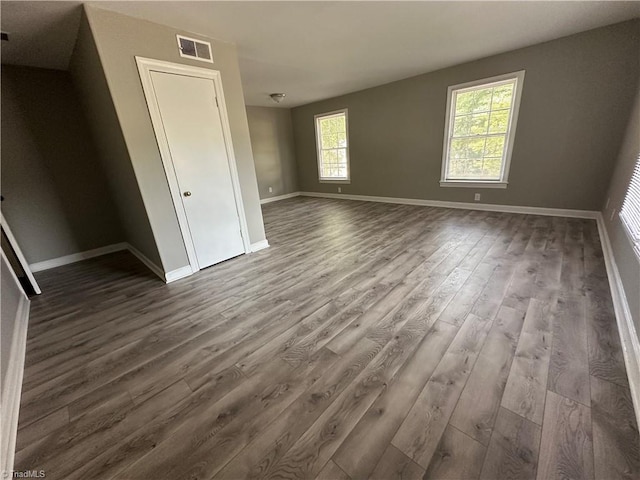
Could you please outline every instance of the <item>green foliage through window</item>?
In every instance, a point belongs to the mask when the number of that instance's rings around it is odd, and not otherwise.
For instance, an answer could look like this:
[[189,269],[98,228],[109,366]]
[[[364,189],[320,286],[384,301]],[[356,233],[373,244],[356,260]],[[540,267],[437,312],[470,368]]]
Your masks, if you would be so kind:
[[511,111],[515,94],[516,78],[496,83],[452,91],[451,120],[448,143],[448,165],[446,179],[451,180],[500,180],[505,154]]
[[318,155],[320,178],[325,179],[345,180],[349,178],[348,171],[348,151],[347,128],[346,112],[340,112],[316,117],[316,131],[318,146]]

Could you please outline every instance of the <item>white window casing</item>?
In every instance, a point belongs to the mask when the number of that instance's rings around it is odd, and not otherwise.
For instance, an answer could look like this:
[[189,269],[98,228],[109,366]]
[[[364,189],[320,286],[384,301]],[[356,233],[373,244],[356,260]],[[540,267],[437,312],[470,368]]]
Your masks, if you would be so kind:
[[636,255],[640,258],[640,154],[637,160],[627,192],[619,215],[635,251]]
[[347,108],[315,115],[314,120],[316,139],[318,171],[319,183],[341,183],[346,184],[350,183],[350,171],[348,125],[348,113]]
[[515,72],[448,87],[443,150],[443,155],[440,186],[447,187],[507,188],[508,179],[525,71]]

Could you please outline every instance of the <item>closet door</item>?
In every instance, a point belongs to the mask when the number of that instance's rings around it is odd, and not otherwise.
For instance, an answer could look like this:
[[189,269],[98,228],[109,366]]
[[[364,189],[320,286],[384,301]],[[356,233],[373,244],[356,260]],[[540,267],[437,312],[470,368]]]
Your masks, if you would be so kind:
[[222,128],[221,115],[216,96],[216,86],[212,79],[152,71],[151,79],[164,131],[187,219],[189,234],[193,243],[199,268],[203,268],[241,254],[245,252],[225,141]]

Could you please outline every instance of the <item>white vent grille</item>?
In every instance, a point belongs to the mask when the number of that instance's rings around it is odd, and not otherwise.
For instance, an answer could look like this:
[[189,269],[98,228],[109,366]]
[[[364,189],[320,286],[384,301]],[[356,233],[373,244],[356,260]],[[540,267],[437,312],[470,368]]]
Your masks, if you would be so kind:
[[177,38],[180,56],[213,63],[213,60],[211,52],[211,43],[179,35],[177,35]]

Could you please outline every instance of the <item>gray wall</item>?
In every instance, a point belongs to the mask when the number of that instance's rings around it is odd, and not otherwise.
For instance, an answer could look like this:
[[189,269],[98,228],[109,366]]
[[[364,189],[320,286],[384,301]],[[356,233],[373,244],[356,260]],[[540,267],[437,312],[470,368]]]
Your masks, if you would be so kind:
[[3,391],[7,385],[5,385],[5,381],[11,357],[16,355],[12,350],[13,338],[16,332],[17,316],[21,301],[23,301],[24,297],[20,284],[16,282],[12,274],[11,267],[3,255],[1,260],[0,273],[0,318],[1,322],[0,327],[2,334],[0,337],[0,385]]
[[[613,167],[612,161],[621,142],[640,67],[637,54],[640,47],[639,20],[634,20],[472,62],[293,109],[293,119],[299,186],[302,191],[337,192],[337,185],[318,183],[313,115],[346,107],[349,111],[351,184],[342,186],[342,193],[450,201],[472,202],[476,191],[481,192],[483,203],[593,210],[600,209]],[[447,90],[448,86],[522,69],[526,70],[508,189],[443,188],[439,186],[441,167]]]
[[68,73],[62,71],[3,65],[1,95],[2,193],[6,200],[2,203],[2,210],[28,262],[35,263],[123,241],[124,233],[114,210],[114,202],[105,181],[95,146],[91,140],[84,116]]
[[69,70],[73,81],[79,94],[104,171],[115,201],[117,212],[123,226],[126,241],[143,253],[149,259],[161,268],[162,264],[131,163],[97,50],[86,15],[83,12],[75,47],[70,61]]
[[[253,107],[247,107],[247,115],[259,191],[260,199],[265,199],[298,191],[297,170],[295,159],[291,110],[283,108]],[[269,186],[273,191],[269,193]]]
[[637,88],[637,93],[633,106],[633,110],[626,129],[626,133],[615,164],[615,168],[608,191],[609,205],[603,211],[605,223],[621,278],[623,283],[626,296],[637,332],[640,332],[640,261],[633,250],[632,244],[622,224],[618,214],[621,207],[635,166],[640,156],[640,88]]
[[166,272],[188,265],[186,253],[141,85],[134,56],[139,56],[219,70],[221,74],[239,176],[241,191],[248,224],[251,244],[265,239],[254,164],[236,51],[233,45],[210,39],[215,63],[210,64],[180,57],[175,35],[179,33],[192,37],[196,35],[169,27],[99,9],[85,5],[85,10],[97,48],[131,162],[140,190],[162,263]]

